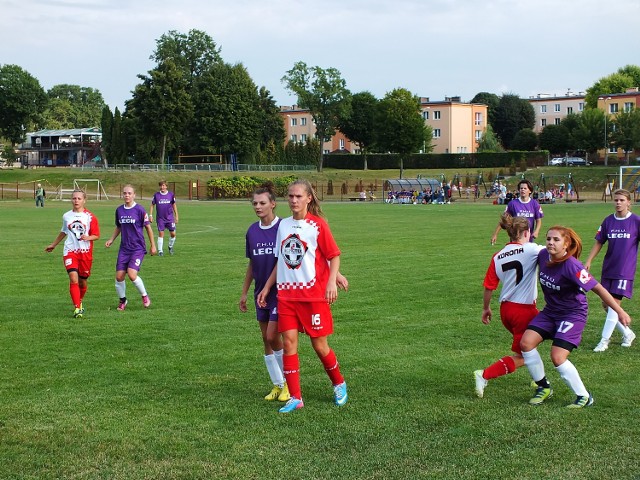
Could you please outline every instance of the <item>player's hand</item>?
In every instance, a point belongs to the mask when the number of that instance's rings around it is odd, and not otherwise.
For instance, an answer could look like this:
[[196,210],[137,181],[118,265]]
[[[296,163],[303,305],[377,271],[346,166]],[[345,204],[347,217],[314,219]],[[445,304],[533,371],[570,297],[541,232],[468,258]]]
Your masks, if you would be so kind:
[[108,248],[112,245],[113,241],[111,240],[107,240],[105,243],[105,247]]
[[328,303],[332,304],[337,300],[338,294],[337,286],[335,282],[333,284],[329,282],[326,290],[325,297]]
[[51,244],[49,245],[45,248],[46,253],[47,252],[52,252],[55,248],[55,246]]
[[487,325],[491,322],[492,317],[492,313],[491,308],[486,308],[488,309],[483,309],[482,316],[482,322]]
[[625,312],[623,312],[623,315],[619,314],[618,315],[618,320],[625,326],[629,326],[631,323],[631,319],[629,315]]
[[336,283],[338,288],[344,290],[344,291],[348,291],[349,283],[346,277],[344,277],[339,271],[336,277]]
[[154,246],[153,246],[150,251],[151,256],[153,256],[157,254],[157,248]]
[[269,291],[268,289],[264,288],[258,295],[256,299],[256,302],[259,307],[264,308],[268,305],[266,301]]
[[244,313],[247,312],[247,297],[246,295],[242,295],[238,304],[239,306],[240,311]]

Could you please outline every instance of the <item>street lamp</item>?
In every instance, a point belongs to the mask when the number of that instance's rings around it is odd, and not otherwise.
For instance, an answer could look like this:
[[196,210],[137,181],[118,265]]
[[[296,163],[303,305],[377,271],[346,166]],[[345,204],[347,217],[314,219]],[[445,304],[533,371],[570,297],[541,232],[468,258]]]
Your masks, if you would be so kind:
[[605,97],[607,98],[600,97],[599,100],[603,100],[604,104],[604,160],[604,165],[607,166],[608,164],[608,155],[607,132],[607,101],[611,100],[611,97]]

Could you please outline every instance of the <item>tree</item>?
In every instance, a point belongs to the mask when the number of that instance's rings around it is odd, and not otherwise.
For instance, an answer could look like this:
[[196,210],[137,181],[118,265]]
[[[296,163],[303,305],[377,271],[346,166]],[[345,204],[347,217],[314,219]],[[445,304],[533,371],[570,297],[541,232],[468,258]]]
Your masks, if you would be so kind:
[[156,68],[148,72],[148,76],[137,76],[144,82],[136,86],[132,99],[127,103],[139,124],[143,133],[154,138],[160,145],[160,152],[158,152],[160,163],[164,164],[166,156],[167,147],[175,152],[182,140],[185,127],[189,122],[193,114],[193,108],[190,96],[187,91],[187,83],[183,74],[171,59],[167,59]]
[[491,125],[487,123],[487,126],[478,143],[477,152],[482,153],[503,152],[504,150],[495,134]]
[[511,149],[511,144],[517,133],[523,129],[533,129],[535,122],[535,112],[531,104],[526,100],[520,99],[516,94],[505,94],[501,98],[495,113],[495,118],[493,126],[495,132],[506,149]]
[[114,117],[109,107],[105,105],[102,111],[101,127],[102,133],[101,150],[101,154],[104,166],[106,169],[108,166],[108,162],[111,157],[111,139],[114,120]]
[[262,152],[268,149],[270,153],[266,156],[270,158],[269,163],[273,163],[278,154],[283,148],[286,132],[280,110],[269,92],[265,87],[260,87],[258,94],[259,99],[260,131],[260,151]]
[[640,109],[632,109],[632,110],[619,113],[612,122],[614,127],[610,137],[612,142],[619,148],[625,152],[625,164],[629,165],[629,154],[635,149],[640,148]]
[[44,125],[48,128],[76,128],[95,127],[100,124],[102,114],[102,110],[105,105],[104,99],[99,91],[92,88],[82,87],[75,85],[61,84],[53,87],[47,92],[48,102],[48,106],[44,113]]
[[365,91],[353,95],[351,101],[351,110],[348,116],[340,119],[338,125],[338,129],[348,138],[358,146],[362,153],[364,165],[364,170],[367,170],[367,154],[375,143],[376,139],[376,133],[375,118],[378,105],[378,100],[372,93]]
[[512,150],[528,151],[532,151],[536,149],[538,142],[538,138],[536,134],[533,130],[529,129],[523,129],[517,132],[511,144]]
[[6,137],[13,145],[23,142],[26,131],[41,126],[41,112],[45,109],[47,101],[46,95],[38,80],[20,67],[15,65],[2,65],[0,69],[0,136]]
[[547,150],[552,153],[557,154],[565,154],[568,150],[572,148],[572,141],[571,134],[568,128],[561,123],[560,125],[547,125],[541,132],[538,137],[538,144],[540,149]]
[[309,110],[316,126],[316,134],[321,146],[316,169],[321,173],[323,165],[323,145],[326,140],[335,134],[340,119],[348,116],[351,105],[351,95],[339,71],[334,68],[309,67],[303,62],[297,62],[280,80],[285,84],[286,88],[297,96],[299,106]]
[[399,154],[400,158],[400,178],[402,178],[404,157],[411,153],[417,152],[426,145],[427,138],[431,139],[430,128],[426,127],[421,115],[419,98],[406,89],[398,88],[386,94],[380,102],[376,119],[378,135],[377,145],[383,150]]
[[[603,111],[598,109],[593,108],[591,109],[585,109],[580,116],[580,124],[573,132],[573,136],[577,147],[587,152],[587,156],[596,152],[599,148],[603,148],[603,143],[605,123],[605,115]],[[607,155],[605,151],[605,165],[606,163]],[[609,121],[606,126],[609,127],[610,123]]]
[[624,93],[627,88],[640,86],[640,66],[628,65],[620,68],[617,72],[601,78],[588,88],[585,97],[585,103],[590,108],[596,108],[599,96],[616,93]]
[[480,92],[474,96],[470,103],[483,104],[487,105],[488,125],[494,126],[496,111],[500,102],[500,97],[495,94],[487,92]]

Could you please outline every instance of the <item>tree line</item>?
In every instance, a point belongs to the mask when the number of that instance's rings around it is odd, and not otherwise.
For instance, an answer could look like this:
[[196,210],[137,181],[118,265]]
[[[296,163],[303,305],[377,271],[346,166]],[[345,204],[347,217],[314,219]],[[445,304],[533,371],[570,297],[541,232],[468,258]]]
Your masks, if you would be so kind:
[[[8,144],[3,153],[9,159],[13,154],[15,145],[23,142],[26,132],[43,128],[56,129],[101,126],[103,159],[111,163],[155,163],[174,162],[182,155],[236,154],[242,163],[270,164],[311,164],[322,170],[324,143],[339,130],[360,149],[366,169],[367,153],[398,153],[401,160],[412,153],[433,151],[432,132],[421,116],[420,97],[403,88],[397,88],[378,99],[368,91],[351,93],[338,70],[297,62],[281,79],[286,88],[298,98],[298,107],[309,110],[315,124],[316,136],[304,143],[286,142],[283,116],[267,88],[256,85],[243,65],[226,63],[215,41],[202,30],[190,30],[187,34],[171,30],[160,37],[151,56],[156,65],[145,74],[140,74],[136,85],[122,112],[117,108],[112,112],[97,89],[72,85],[57,85],[45,92],[38,80],[17,65],[0,65],[0,135]],[[548,125],[539,136],[533,132],[535,114],[531,105],[514,94],[479,93],[470,102],[488,105],[488,128],[478,144],[480,152],[545,149],[554,152],[581,150],[592,153],[601,148],[606,124],[607,140],[627,152],[640,147],[640,115],[637,111],[623,112],[610,119],[596,107],[598,95],[623,92],[627,87],[640,85],[640,67],[629,65],[595,83],[587,92],[587,109],[580,114],[570,115],[559,125]]]

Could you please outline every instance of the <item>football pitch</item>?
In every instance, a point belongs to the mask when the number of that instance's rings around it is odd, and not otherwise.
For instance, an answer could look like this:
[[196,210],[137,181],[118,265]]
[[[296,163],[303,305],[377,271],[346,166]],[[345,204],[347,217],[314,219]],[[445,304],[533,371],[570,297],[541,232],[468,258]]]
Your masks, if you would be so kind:
[[[489,382],[483,399],[475,398],[473,372],[508,354],[512,339],[499,320],[496,293],[493,300],[494,320],[488,327],[481,323],[482,281],[492,254],[500,248],[489,241],[503,207],[459,202],[448,205],[388,205],[380,203],[323,203],[323,208],[341,251],[341,268],[351,285],[334,306],[335,334],[330,338],[349,388],[349,404],[335,408],[330,383],[306,336],[300,338],[301,377],[305,408],[287,415],[276,412],[280,404],[262,400],[270,386],[254,311],[242,315],[237,306],[246,269],[244,234],[255,217],[249,202],[180,202],[175,256],[157,257],[146,256],[140,273],[153,303],[145,310],[135,288],[127,279],[128,308],[118,312],[113,278],[119,239],[110,250],[103,246],[113,231],[116,202],[87,201],[87,207],[98,216],[101,228],[82,319],[74,319],[60,244],[51,255],[43,251],[59,232],[62,214],[71,208],[70,202],[47,202],[45,209],[35,209],[32,202],[1,202],[0,363],[0,479],[202,479],[206,478],[387,479],[422,478],[457,479],[640,479],[640,381],[640,342],[624,350],[615,332],[608,352],[597,354],[591,351],[599,339],[605,315],[595,294],[588,294],[591,312],[581,347],[570,356],[596,401],[592,408],[574,411],[563,408],[575,398],[551,365],[547,341],[540,349],[555,396],[537,408],[526,404],[533,393],[526,368]],[[584,240],[583,261],[590,250],[597,227],[613,209],[612,203],[588,202],[544,206],[543,231],[556,223],[573,227]],[[640,331],[640,308],[636,298],[622,303]],[[282,218],[290,213],[283,199],[275,210]],[[594,262],[593,272],[598,278],[604,250]],[[503,231],[498,244],[508,241]]]

